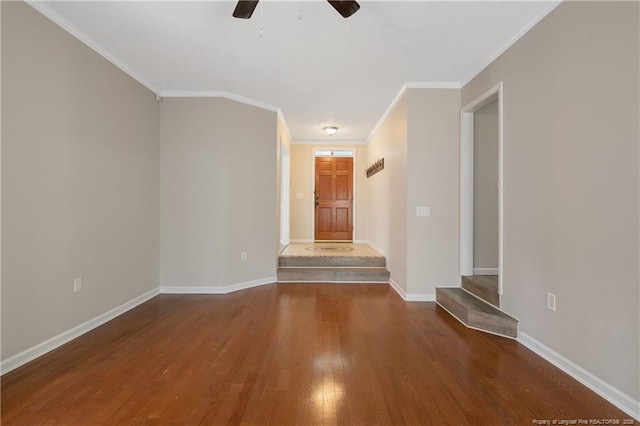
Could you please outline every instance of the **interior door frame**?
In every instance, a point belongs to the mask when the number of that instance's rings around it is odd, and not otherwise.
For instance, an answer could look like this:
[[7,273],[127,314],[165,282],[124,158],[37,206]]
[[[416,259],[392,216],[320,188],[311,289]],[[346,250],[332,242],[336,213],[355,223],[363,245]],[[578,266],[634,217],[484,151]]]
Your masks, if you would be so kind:
[[282,141],[282,137],[280,137],[280,219],[280,248],[282,249],[290,243],[290,161],[290,152]]
[[[357,203],[357,185],[356,181],[357,163],[357,151],[355,147],[351,146],[325,146],[319,145],[311,147],[311,181],[312,189],[311,193],[314,194],[315,190],[315,154],[316,150],[348,150],[352,151],[353,166],[352,179],[352,241],[357,243],[356,236],[357,211],[356,207]],[[312,195],[311,200],[311,241],[315,243],[315,195]]]
[[503,82],[501,81],[461,108],[460,117],[460,152],[461,156],[460,163],[460,272],[462,276],[473,276],[474,218],[474,113],[494,100],[498,101],[498,231],[498,291],[501,296],[504,290],[503,275],[503,248],[504,244],[503,213],[504,188],[503,133]]

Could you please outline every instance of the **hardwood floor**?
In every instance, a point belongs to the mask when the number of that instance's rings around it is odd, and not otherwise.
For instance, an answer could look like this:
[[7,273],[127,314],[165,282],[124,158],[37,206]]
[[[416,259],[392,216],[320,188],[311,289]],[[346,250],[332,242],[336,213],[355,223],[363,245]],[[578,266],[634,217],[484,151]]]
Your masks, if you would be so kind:
[[175,424],[318,425],[322,424],[385,425],[465,425],[532,424],[534,419],[624,419],[628,416],[518,343],[465,328],[433,303],[404,303],[388,285],[322,284],[273,284],[227,295],[161,295],[66,345],[2,377],[1,393],[2,425],[64,424],[68,425]]

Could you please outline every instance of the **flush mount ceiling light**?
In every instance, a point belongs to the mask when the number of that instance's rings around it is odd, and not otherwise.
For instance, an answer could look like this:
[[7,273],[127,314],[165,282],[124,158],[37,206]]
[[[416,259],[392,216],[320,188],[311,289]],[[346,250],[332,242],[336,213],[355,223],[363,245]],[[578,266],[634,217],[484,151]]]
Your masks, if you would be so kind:
[[338,128],[334,126],[327,126],[323,128],[325,131],[329,136],[333,136],[338,130]]

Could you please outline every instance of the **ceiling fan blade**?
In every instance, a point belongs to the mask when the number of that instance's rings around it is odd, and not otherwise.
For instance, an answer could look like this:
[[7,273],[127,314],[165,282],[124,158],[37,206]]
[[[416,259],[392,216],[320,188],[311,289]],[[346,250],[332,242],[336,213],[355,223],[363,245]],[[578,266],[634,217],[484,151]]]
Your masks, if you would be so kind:
[[360,9],[360,5],[355,1],[333,0],[327,0],[345,19],[349,17],[355,13]]
[[250,19],[258,3],[258,0],[239,0],[233,13],[233,17],[244,19]]

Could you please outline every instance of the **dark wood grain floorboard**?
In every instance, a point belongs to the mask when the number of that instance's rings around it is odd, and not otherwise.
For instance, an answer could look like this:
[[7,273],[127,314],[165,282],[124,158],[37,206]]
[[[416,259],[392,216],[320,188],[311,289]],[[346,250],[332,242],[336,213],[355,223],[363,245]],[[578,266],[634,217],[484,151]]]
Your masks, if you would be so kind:
[[158,425],[234,424],[251,425],[463,425],[532,424],[533,419],[624,419],[628,416],[517,342],[467,329],[433,303],[404,303],[387,285],[327,284],[273,284],[227,295],[161,295],[77,339],[2,377],[1,394],[2,425],[110,425],[133,424]]

